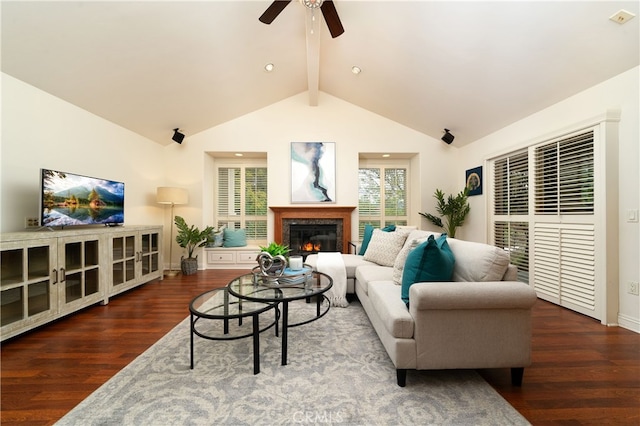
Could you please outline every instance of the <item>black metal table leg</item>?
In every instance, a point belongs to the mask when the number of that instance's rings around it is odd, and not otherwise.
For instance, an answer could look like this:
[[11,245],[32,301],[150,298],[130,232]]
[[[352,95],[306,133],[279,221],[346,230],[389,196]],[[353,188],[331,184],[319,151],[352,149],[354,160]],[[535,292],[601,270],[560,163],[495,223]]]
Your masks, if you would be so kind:
[[192,313],[190,316],[190,331],[191,329],[190,336],[190,369],[194,369],[194,326],[195,328],[194,321],[194,316]]
[[253,350],[254,370],[254,374],[258,374],[260,371],[260,363],[259,340],[259,318],[258,314],[253,314]]
[[288,302],[283,300],[282,305],[283,312],[282,313],[282,354],[281,365],[287,365],[287,347],[288,325]]

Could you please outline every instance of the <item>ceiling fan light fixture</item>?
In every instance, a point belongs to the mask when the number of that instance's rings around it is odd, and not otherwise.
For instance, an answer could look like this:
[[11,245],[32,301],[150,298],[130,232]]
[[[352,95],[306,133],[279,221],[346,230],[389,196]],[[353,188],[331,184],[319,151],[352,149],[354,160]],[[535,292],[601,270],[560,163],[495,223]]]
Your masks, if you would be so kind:
[[301,3],[306,7],[310,9],[317,9],[321,7],[324,0],[301,0]]

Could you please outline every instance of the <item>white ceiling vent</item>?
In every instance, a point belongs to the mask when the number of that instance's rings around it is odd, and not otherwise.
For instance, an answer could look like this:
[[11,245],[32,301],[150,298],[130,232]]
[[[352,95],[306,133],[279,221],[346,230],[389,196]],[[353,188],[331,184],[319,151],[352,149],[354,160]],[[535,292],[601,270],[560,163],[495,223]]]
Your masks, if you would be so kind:
[[635,14],[632,13],[628,11],[621,9],[621,10],[617,12],[613,15],[609,17],[609,19],[619,24],[623,24],[635,17]]

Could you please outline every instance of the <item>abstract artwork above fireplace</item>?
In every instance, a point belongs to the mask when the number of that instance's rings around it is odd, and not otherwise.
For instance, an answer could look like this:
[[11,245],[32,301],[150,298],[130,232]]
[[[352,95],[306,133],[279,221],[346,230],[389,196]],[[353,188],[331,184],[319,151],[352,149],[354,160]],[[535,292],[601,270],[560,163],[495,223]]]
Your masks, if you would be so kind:
[[335,142],[291,142],[291,203],[336,203],[336,163]]

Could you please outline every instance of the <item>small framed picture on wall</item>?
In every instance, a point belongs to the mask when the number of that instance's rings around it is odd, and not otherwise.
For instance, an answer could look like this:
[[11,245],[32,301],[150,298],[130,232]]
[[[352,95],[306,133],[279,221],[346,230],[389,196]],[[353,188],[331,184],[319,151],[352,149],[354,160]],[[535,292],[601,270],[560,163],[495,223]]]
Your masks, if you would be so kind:
[[466,171],[466,186],[469,191],[469,196],[482,195],[482,165],[477,167]]

